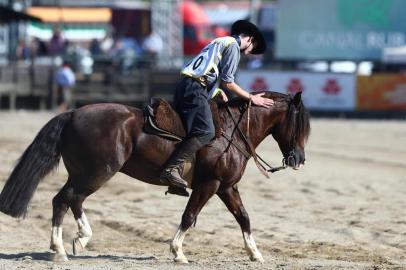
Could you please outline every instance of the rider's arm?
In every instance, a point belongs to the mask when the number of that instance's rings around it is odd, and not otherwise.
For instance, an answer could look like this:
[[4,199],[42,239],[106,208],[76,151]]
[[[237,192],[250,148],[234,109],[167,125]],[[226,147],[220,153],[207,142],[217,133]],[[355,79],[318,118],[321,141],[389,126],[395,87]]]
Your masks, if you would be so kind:
[[238,65],[240,58],[240,49],[238,43],[231,43],[224,51],[219,66],[220,72],[219,76],[221,80],[221,87],[229,90],[235,94],[241,97],[252,100],[253,104],[260,106],[267,107],[273,105],[273,101],[274,100],[262,97],[264,93],[253,95],[243,89],[237,84],[234,81],[235,74],[237,70]]
[[221,87],[230,91],[238,96],[242,97],[248,100],[251,98],[251,94],[244,90],[238,85],[234,82],[228,82],[222,81],[221,83]]
[[221,80],[221,88],[227,89],[238,96],[245,98],[249,100],[251,95],[234,82],[235,78],[235,74],[237,70],[240,59],[240,48],[237,42],[233,42],[227,46],[223,53],[219,64],[219,68],[220,72],[219,76]]
[[234,82],[226,82],[222,81],[222,87],[229,90],[235,94],[239,96],[247,99],[251,99],[252,103],[259,106],[267,107],[271,106],[275,103],[272,99],[264,97],[265,93],[261,93],[253,95],[252,95],[248,92],[244,90],[238,85]]

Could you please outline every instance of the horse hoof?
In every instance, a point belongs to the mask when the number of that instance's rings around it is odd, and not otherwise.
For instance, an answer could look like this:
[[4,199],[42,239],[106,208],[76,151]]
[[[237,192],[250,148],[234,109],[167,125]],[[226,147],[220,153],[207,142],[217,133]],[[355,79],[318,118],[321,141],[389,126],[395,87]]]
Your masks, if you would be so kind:
[[72,242],[73,251],[73,255],[75,255],[76,256],[79,252],[80,249],[82,249],[82,247],[80,243],[79,244],[78,239],[73,239]]
[[66,254],[52,253],[51,254],[51,261],[56,262],[64,262],[68,261],[68,258]]
[[256,262],[264,263],[264,260],[261,254],[258,254],[254,256],[250,256],[250,260]]
[[174,260],[175,263],[183,264],[187,264],[189,263],[187,259],[184,255],[182,251],[181,251],[177,248],[171,243],[170,248],[170,250],[175,257]]
[[174,257],[174,262],[180,264],[187,264],[189,263],[187,259],[185,258],[187,257],[176,257],[175,259]]
[[75,238],[74,240],[73,238],[72,245],[73,249],[73,253],[75,256],[79,254],[79,253],[85,249],[83,241],[84,242],[86,242],[86,240],[82,241],[81,240],[80,238]]

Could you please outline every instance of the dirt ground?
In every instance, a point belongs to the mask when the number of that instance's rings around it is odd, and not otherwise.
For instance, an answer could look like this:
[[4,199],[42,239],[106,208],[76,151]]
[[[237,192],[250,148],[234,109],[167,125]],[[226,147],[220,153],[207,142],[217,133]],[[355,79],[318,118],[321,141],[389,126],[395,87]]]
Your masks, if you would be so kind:
[[[212,198],[198,217],[196,226],[189,231],[184,242],[184,252],[190,261],[190,265],[177,265],[172,262],[172,255],[169,251],[169,242],[178,226],[188,198],[164,195],[165,188],[148,185],[119,173],[96,193],[88,198],[84,206],[93,230],[93,237],[86,250],[80,256],[73,257],[71,242],[77,231],[77,226],[70,211],[65,218],[63,239],[70,260],[62,264],[49,261],[49,246],[51,227],[51,200],[67,179],[65,168],[61,165],[58,171],[42,181],[32,201],[27,219],[17,220],[0,213],[0,269],[347,269],[406,269],[406,121],[369,121],[326,119],[312,119],[312,132],[306,148],[307,165],[298,171],[286,170],[273,174],[270,180],[264,179],[251,160],[239,186],[243,201],[250,216],[253,235],[265,260],[264,264],[249,261],[244,249],[243,239],[238,224],[217,197]],[[0,187],[1,189],[15,162],[40,129],[53,115],[46,112],[35,112],[19,111],[14,113],[0,112]],[[281,164],[281,154],[272,138],[267,138],[257,151],[274,165]]]

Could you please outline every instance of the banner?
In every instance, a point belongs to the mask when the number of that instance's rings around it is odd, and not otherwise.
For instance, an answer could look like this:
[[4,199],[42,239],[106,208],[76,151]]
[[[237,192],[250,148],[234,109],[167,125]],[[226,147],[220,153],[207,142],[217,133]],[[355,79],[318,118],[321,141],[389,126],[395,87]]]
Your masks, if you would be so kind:
[[376,74],[369,76],[359,76],[357,80],[357,110],[406,110],[406,74]]
[[262,91],[266,90],[284,93],[295,93],[302,90],[302,95],[303,101],[307,108],[314,110],[351,111],[355,109],[355,85],[356,79],[355,75],[349,74],[323,73],[293,72],[254,71],[240,71],[237,75],[237,83],[244,89],[250,91]]
[[276,57],[284,59],[320,59],[343,60],[380,60],[382,56],[382,50],[387,47],[396,47],[406,45],[406,25],[405,20],[406,0],[293,0],[278,1],[278,18],[276,36]]

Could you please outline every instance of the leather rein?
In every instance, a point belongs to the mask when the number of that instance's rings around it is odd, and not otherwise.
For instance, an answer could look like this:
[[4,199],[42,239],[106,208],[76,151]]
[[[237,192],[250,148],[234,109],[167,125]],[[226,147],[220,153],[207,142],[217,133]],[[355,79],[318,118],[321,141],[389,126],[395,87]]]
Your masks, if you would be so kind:
[[[275,172],[287,168],[286,161],[284,157],[282,161],[283,165],[278,167],[273,167],[269,164],[255,152],[255,148],[252,143],[250,139],[249,134],[250,126],[249,128],[250,120],[250,110],[252,103],[251,98],[248,103],[247,111],[246,109],[240,115],[238,121],[235,120],[227,104],[226,105],[226,109],[231,118],[235,125],[231,135],[226,134],[223,130],[221,133],[222,135],[229,143],[226,149],[227,152],[231,144],[234,146],[248,159],[252,156],[254,159],[256,165],[260,171],[265,177],[269,178],[268,172],[274,173]],[[246,110],[247,112],[247,136],[242,132],[239,126],[239,124],[243,118]],[[233,139],[235,131],[239,131],[238,132],[243,141],[246,145],[249,151],[247,151]],[[288,159],[292,158],[290,153]]]

